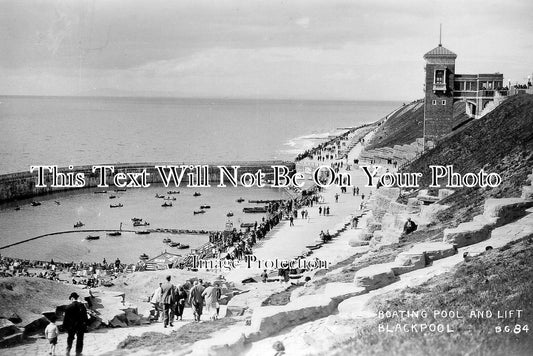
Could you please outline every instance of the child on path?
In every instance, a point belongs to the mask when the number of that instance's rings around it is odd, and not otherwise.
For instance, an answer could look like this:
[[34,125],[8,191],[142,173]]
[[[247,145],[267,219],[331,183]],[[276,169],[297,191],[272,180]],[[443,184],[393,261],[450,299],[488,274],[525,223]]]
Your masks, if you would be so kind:
[[49,355],[55,355],[55,348],[57,344],[57,342],[59,331],[57,326],[54,321],[50,321],[50,322],[45,329],[44,333],[47,340],[48,340],[50,344],[50,348]]

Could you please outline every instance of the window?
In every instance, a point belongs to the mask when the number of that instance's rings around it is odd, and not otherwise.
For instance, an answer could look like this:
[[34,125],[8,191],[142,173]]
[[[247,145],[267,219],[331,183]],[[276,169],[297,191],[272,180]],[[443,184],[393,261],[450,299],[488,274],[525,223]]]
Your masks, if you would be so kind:
[[432,105],[436,105],[437,103],[437,101],[436,100],[432,100]]
[[444,84],[444,70],[436,70],[435,73],[435,84]]
[[442,100],[442,105],[446,105],[446,100]]

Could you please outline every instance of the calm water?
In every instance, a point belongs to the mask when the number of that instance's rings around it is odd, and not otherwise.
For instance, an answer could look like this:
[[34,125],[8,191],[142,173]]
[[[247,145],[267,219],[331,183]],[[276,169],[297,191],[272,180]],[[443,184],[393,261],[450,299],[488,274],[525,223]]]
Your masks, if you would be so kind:
[[113,98],[84,98],[0,97],[0,127],[3,134],[0,143],[0,174],[29,170],[30,165],[43,164],[56,164],[60,166],[128,162],[206,162],[246,160],[293,159],[297,153],[322,141],[339,128],[355,126],[382,118],[400,104],[396,102],[276,101],[181,99]]
[[[339,128],[356,126],[380,119],[400,104],[395,102],[278,101],[178,99],[95,98],[0,97],[0,125],[2,136],[0,143],[0,174],[29,170],[29,165],[56,164],[60,166],[129,162],[206,162],[248,160],[293,159],[296,154],[325,140],[331,135],[342,132]],[[242,214],[242,207],[250,204],[236,204],[236,198],[255,199],[278,199],[284,197],[284,191],[269,189],[219,188],[203,189],[201,197],[194,198],[191,190],[182,187],[173,208],[161,208],[162,200],[153,198],[156,193],[163,194],[169,189],[153,186],[145,189],[131,189],[112,200],[102,194],[94,194],[89,189],[39,198],[42,206],[30,207],[29,201],[19,202],[22,210],[14,211],[14,204],[0,205],[0,246],[47,233],[71,230],[76,220],[84,221],[86,229],[116,229],[122,221],[124,229],[132,229],[130,218],[141,217],[150,222],[152,227],[191,229],[223,230],[227,211],[234,211],[233,223],[237,226],[242,222],[253,222],[260,219],[261,215]],[[158,254],[166,248],[161,239],[168,237],[195,247],[206,242],[207,237],[157,234],[141,235],[126,233],[119,237],[109,237],[102,233],[99,241],[85,241],[86,233],[74,233],[48,237],[1,250],[3,255],[37,259],[100,261],[104,257],[110,260],[119,257],[124,261],[135,262],[141,253]],[[213,206],[206,214],[196,215],[191,214],[204,204]],[[108,204],[124,203],[124,208],[110,209]]]
[[[150,228],[222,230],[228,220],[227,214],[230,210],[235,215],[229,219],[237,228],[242,223],[251,223],[261,220],[262,214],[246,214],[242,212],[242,207],[258,205],[246,203],[250,199],[282,199],[288,197],[283,190],[268,188],[206,188],[202,189],[180,188],[172,207],[167,208],[161,207],[163,200],[155,198],[156,193],[164,195],[167,189],[161,186],[152,186],[148,188],[132,189],[125,192],[111,193],[118,198],[109,199],[109,194],[94,194],[94,189],[85,189],[76,193],[59,193],[40,198],[41,206],[33,207],[28,201],[18,202],[22,210],[14,211],[14,204],[5,205],[0,211],[0,219],[2,226],[0,233],[1,246],[44,234],[61,231],[73,230],[73,224],[79,220],[86,224],[81,229],[118,229],[122,221],[124,230],[143,230],[147,227],[134,227],[130,218],[139,217],[150,223]],[[136,262],[140,254],[144,253],[153,256],[167,250],[178,254],[190,251],[167,247],[162,241],[166,237],[194,248],[208,241],[207,235],[180,235],[156,233],[145,235],[126,233],[119,237],[106,236],[105,232],[79,232],[46,237],[1,250],[2,255],[45,260],[54,259],[64,261],[100,261],[104,256],[109,260],[119,257],[124,261]],[[193,210],[199,210],[201,205],[210,205],[205,214],[194,215]],[[99,235],[101,240],[85,241],[86,235]],[[110,208],[108,205],[122,203],[123,208]],[[239,196],[247,200],[242,203],[235,202]],[[202,195],[198,197],[193,196],[194,191],[199,191]]]

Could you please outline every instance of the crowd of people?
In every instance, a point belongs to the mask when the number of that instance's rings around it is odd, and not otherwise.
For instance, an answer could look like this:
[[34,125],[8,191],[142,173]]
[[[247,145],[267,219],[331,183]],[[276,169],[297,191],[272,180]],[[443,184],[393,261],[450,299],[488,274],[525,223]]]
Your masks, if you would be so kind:
[[[30,260],[0,256],[0,277],[35,277],[65,283],[84,285],[90,288],[97,287],[101,285],[108,285],[112,279],[116,278],[125,271],[128,265],[121,262],[119,258],[112,262],[108,263],[104,257],[102,263],[89,263],[81,261],[77,263],[73,262],[65,263],[52,260],[48,261]],[[142,270],[144,263],[141,261],[133,268],[137,270]]]
[[354,128],[352,128],[344,133],[340,135],[335,137],[328,141],[320,144],[297,155],[295,159],[296,162],[300,161],[307,158],[311,158],[312,159],[316,157],[318,161],[324,161],[327,159],[334,159],[338,158],[336,153],[341,147],[343,141],[347,140],[348,136],[355,131],[369,125],[367,124]]
[[267,216],[263,217],[260,223],[256,222],[253,226],[242,229],[233,228],[222,231],[210,233],[209,240],[213,245],[212,253],[208,256],[200,256],[204,257],[236,259],[244,259],[246,255],[253,254],[252,248],[257,242],[265,237],[267,233],[283,219],[293,221],[298,218],[299,211],[302,219],[309,219],[308,211],[304,207],[311,207],[318,202],[320,198],[318,194],[320,188],[316,187],[303,193],[298,198],[292,199],[269,202],[267,208]]
[[163,322],[164,328],[173,327],[174,320],[183,320],[183,313],[187,304],[192,308],[195,322],[200,322],[205,307],[210,320],[215,320],[219,318],[220,306],[219,301],[221,297],[221,290],[219,282],[209,283],[200,279],[180,285],[175,286],[171,281],[171,276],[167,276],[166,281],[159,284],[150,297],[150,301],[154,308],[153,320]]

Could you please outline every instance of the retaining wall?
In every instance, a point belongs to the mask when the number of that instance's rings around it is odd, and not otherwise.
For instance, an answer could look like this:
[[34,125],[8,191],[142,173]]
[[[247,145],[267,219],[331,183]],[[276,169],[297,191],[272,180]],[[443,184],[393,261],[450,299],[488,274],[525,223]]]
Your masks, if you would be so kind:
[[[52,180],[52,173],[45,173],[45,188],[37,188],[37,172],[23,172],[0,175],[0,203],[63,191],[95,187],[100,183],[98,173],[92,173],[92,165],[89,166],[78,166],[71,170],[65,167],[57,169],[62,173],[83,173],[85,177],[85,184],[83,188],[51,188]],[[295,163],[283,161],[248,161],[244,162],[186,163],[140,163],[108,164],[114,167],[114,173],[107,172],[106,177],[110,187],[105,189],[112,189],[116,188],[113,184],[112,176],[117,173],[142,172],[144,168],[149,174],[147,177],[147,183],[161,183],[161,178],[155,166],[170,165],[209,165],[209,181],[212,187],[218,185],[220,178],[220,173],[217,166],[226,166],[231,172],[231,166],[240,166],[237,176],[239,178],[245,173],[255,173],[260,170],[266,174],[267,179],[272,177],[273,170],[271,166],[276,165],[285,165],[289,170],[291,176],[295,171]],[[187,183],[187,171],[181,184],[184,187]],[[168,189],[175,188],[172,180]],[[226,178],[226,185],[231,185]]]

